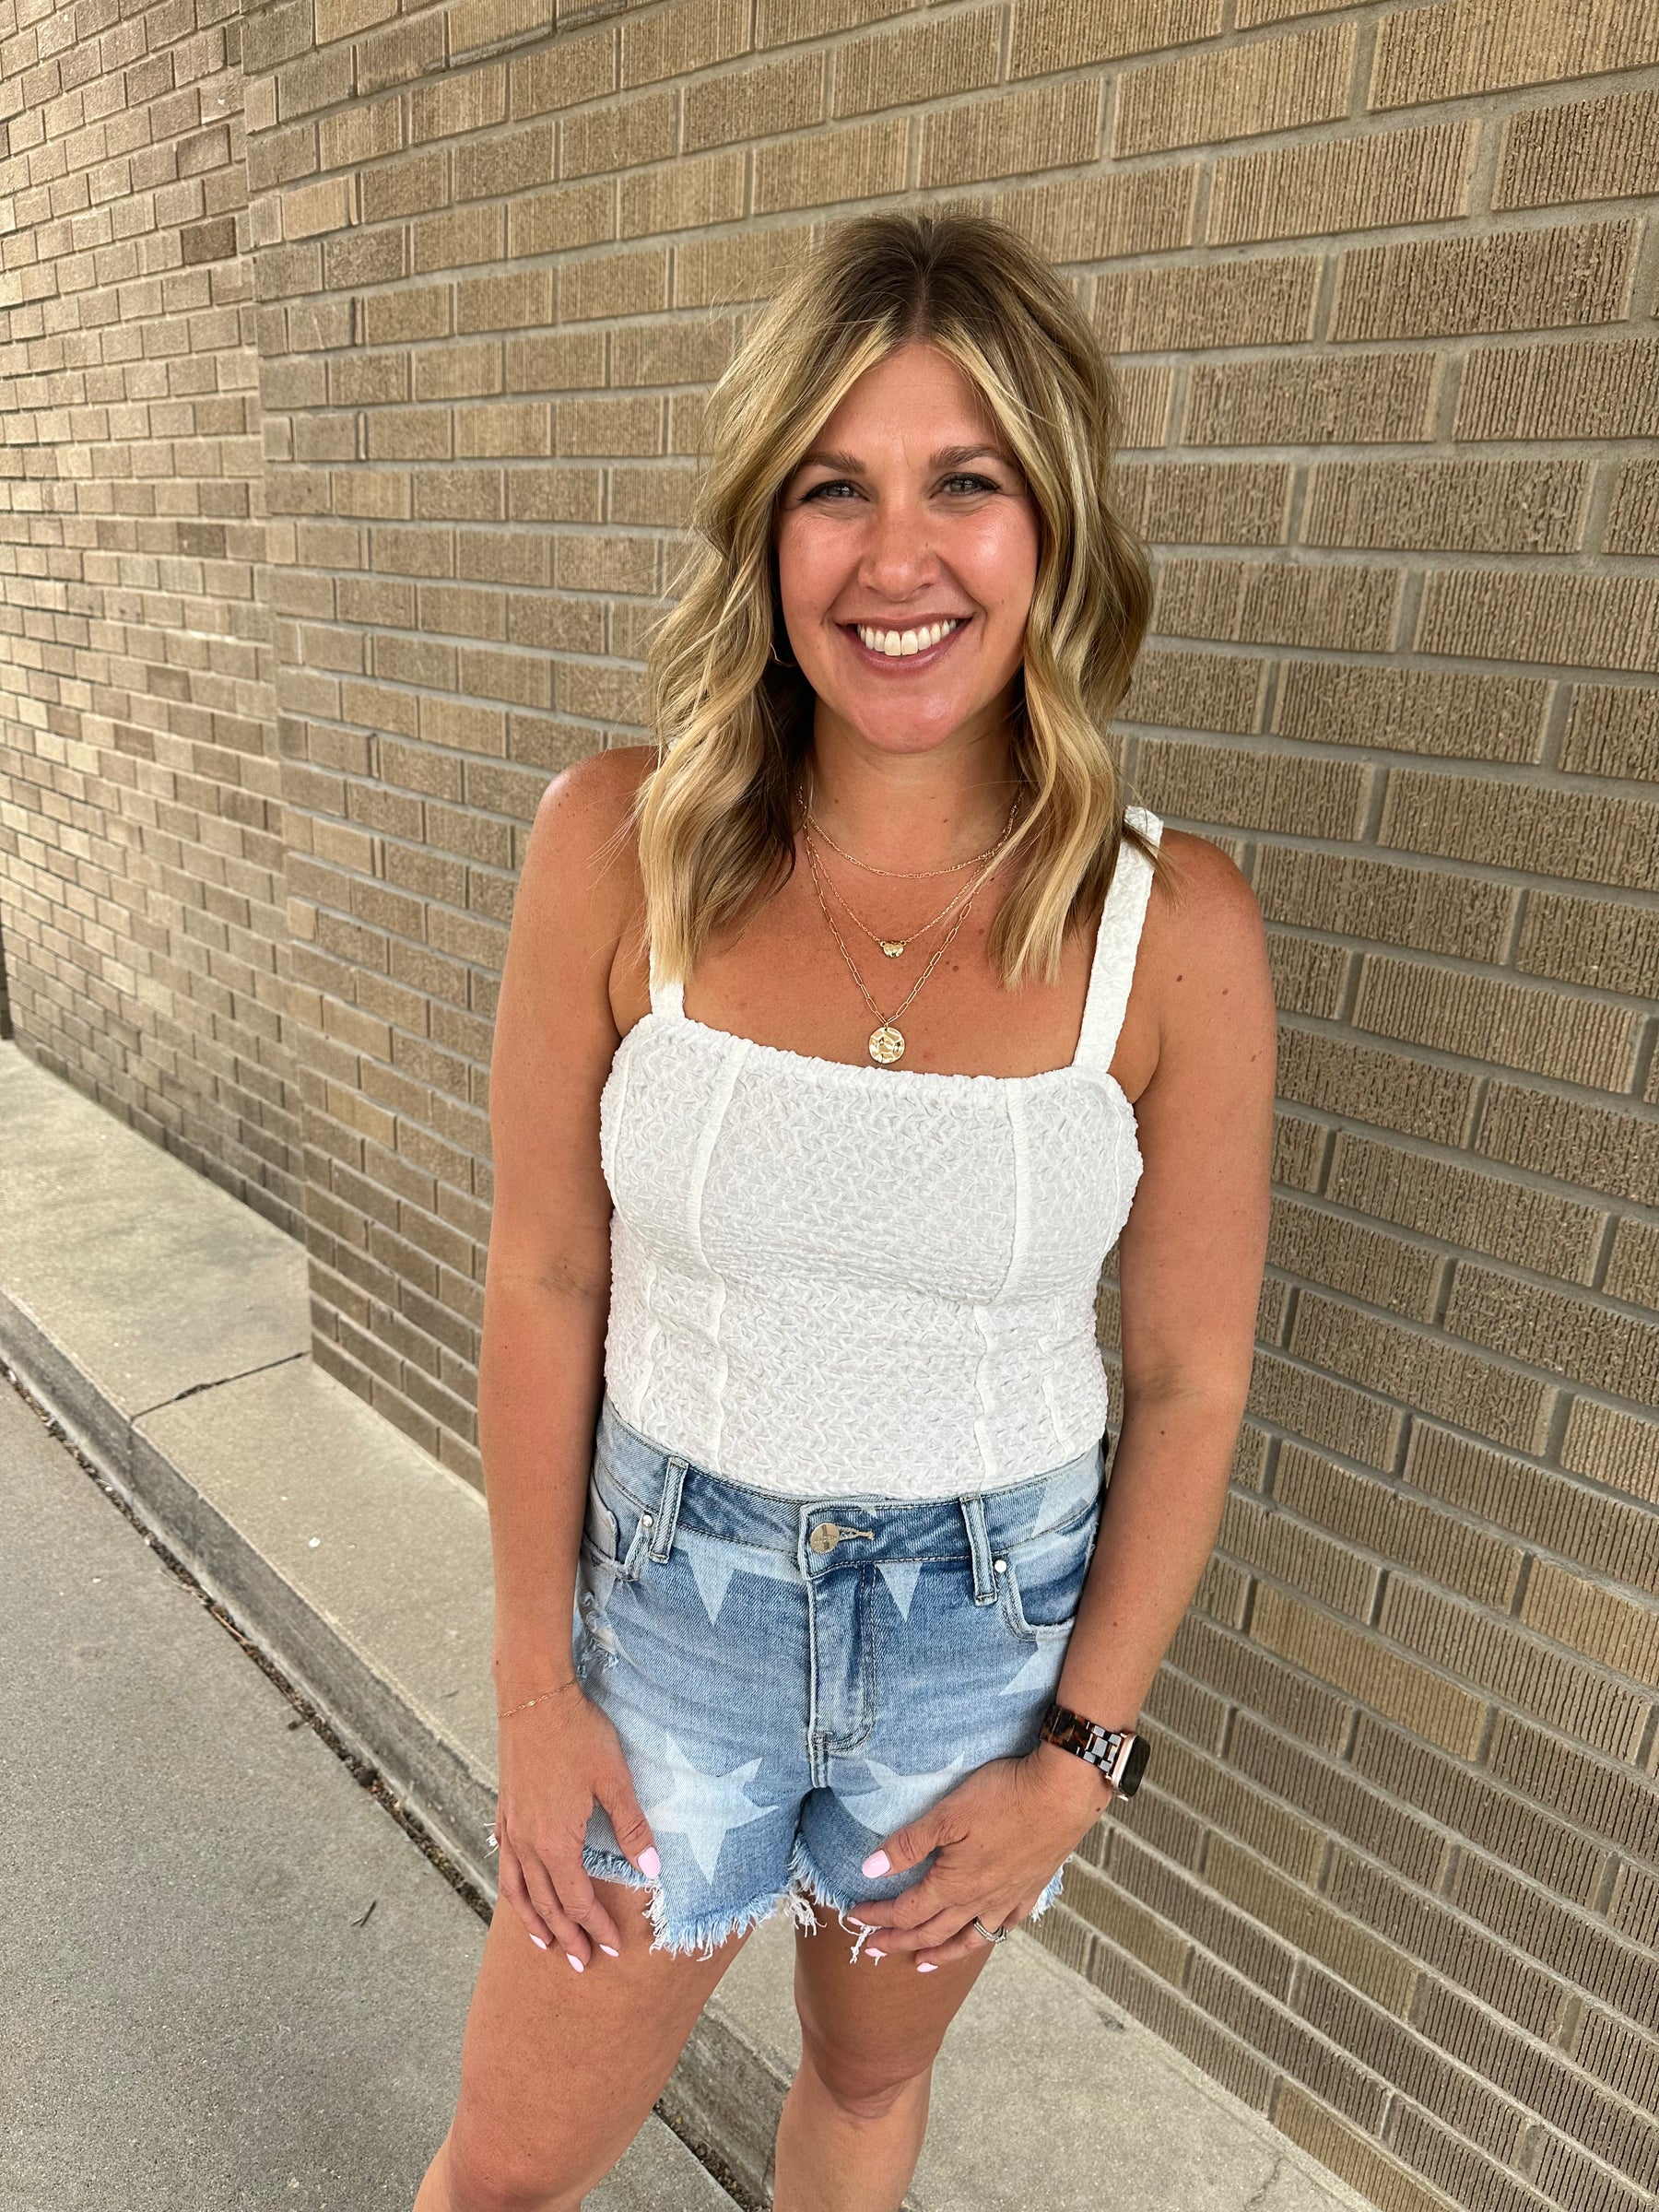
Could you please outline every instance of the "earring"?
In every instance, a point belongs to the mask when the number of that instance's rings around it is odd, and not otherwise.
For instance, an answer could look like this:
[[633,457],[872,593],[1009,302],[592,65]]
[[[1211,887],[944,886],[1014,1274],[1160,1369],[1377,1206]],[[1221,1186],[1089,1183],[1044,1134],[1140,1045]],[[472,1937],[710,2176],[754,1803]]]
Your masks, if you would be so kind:
[[769,658],[773,664],[785,668],[796,668],[799,665],[792,658],[780,654],[777,649],[776,633],[769,653]]

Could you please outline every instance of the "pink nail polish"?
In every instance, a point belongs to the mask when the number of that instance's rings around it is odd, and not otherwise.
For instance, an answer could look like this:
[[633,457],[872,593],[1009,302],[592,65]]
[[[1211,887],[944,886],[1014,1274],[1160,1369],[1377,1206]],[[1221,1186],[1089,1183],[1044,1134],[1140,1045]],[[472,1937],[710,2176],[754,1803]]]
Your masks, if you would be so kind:
[[863,1862],[862,1871],[867,1877],[874,1878],[886,1875],[890,1870],[890,1861],[885,1851],[877,1850]]
[[647,1847],[640,1855],[638,1863],[640,1870],[650,1880],[653,1881],[660,1877],[661,1866],[660,1857],[654,1847]]
[[919,1961],[916,1970],[919,1973],[926,1973],[935,1971],[935,1963],[928,1961]]
[[603,1953],[614,1959],[619,1956],[619,1952],[616,1948],[606,1944],[601,1943],[599,1947]]
[[584,1971],[583,1962],[572,1954],[566,1954],[568,1961],[573,1971],[579,1974]]
[[530,1939],[539,1949],[546,1950],[548,1947],[546,1939],[532,1933]]
[[888,1955],[882,1949],[873,1947],[866,1947],[865,1956],[873,1960],[879,1961]]

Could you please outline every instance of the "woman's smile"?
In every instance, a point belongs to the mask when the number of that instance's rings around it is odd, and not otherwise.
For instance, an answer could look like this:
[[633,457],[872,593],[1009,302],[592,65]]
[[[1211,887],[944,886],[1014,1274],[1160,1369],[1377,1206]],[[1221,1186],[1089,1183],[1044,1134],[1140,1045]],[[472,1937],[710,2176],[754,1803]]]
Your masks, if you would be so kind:
[[953,642],[965,631],[973,618],[953,617],[881,624],[852,621],[835,626],[849,642],[857,660],[885,673],[906,673],[936,666]]

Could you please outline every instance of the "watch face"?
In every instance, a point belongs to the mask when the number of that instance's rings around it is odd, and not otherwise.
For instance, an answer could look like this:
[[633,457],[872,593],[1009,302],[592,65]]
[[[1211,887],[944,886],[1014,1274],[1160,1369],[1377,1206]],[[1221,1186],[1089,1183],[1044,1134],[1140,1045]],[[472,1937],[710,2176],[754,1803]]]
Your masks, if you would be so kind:
[[1118,1785],[1119,1794],[1132,1795],[1138,1786],[1149,1756],[1149,1747],[1146,1737],[1137,1735],[1130,1750],[1122,1780]]

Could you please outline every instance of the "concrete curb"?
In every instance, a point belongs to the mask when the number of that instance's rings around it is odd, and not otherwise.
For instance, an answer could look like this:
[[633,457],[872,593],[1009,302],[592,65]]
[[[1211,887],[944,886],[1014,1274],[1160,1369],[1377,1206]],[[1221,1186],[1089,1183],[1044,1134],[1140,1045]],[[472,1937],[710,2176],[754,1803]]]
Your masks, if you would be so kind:
[[[490,1688],[491,1564],[483,1500],[311,1361],[305,1253],[276,1229],[9,1046],[0,1046],[0,1353],[145,1521],[489,1900],[496,1889],[485,1839],[494,1814],[494,1714]],[[910,2212],[1097,2212],[1103,2186],[1124,2212],[1370,2212],[1367,2200],[1022,1935],[975,1987],[936,2070],[934,2124],[908,2206]],[[754,2205],[764,2204],[776,2118],[799,2051],[790,1991],[793,1938],[782,1921],[757,1931],[711,2001],[657,2109],[677,2132]],[[1106,2155],[1078,2112],[1114,2112],[1136,2144],[1132,2159]]]

